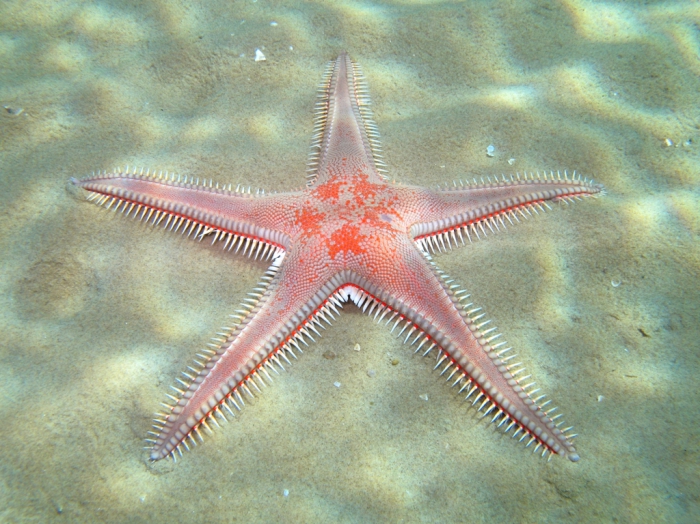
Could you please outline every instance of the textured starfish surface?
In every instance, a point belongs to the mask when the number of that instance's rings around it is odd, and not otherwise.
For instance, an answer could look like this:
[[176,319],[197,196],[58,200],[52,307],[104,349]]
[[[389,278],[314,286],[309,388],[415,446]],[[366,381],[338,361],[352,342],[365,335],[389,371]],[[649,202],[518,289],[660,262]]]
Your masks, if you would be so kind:
[[370,112],[366,85],[357,65],[343,52],[328,68],[319,89],[315,131],[305,187],[295,192],[266,194],[160,173],[115,170],[72,182],[99,204],[193,237],[222,243],[224,248],[271,260],[271,265],[258,286],[235,315],[232,325],[223,329],[178,382],[164,413],[158,413],[149,446],[151,461],[173,456],[201,439],[201,431],[243,407],[245,395],[251,395],[299,351],[323,322],[330,323],[344,302],[351,301],[378,320],[385,322],[419,353],[436,355],[436,369],[476,407],[506,432],[550,458],[554,453],[578,461],[571,435],[537,393],[520,364],[510,364],[509,350],[463,291],[433,263],[431,253],[448,250],[550,207],[549,202],[565,202],[603,193],[602,187],[578,176],[558,173],[505,176],[434,190],[388,182],[379,150],[378,133]]

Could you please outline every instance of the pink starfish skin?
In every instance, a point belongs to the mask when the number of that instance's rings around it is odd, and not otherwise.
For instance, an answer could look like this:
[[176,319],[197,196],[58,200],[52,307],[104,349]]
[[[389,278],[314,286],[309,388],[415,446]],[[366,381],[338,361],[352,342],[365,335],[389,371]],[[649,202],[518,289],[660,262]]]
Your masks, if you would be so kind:
[[288,358],[322,321],[328,322],[347,299],[397,329],[424,354],[435,350],[442,373],[503,430],[541,450],[543,456],[558,454],[577,462],[579,457],[567,432],[549,413],[520,374],[524,368],[508,364],[507,350],[460,289],[433,263],[429,251],[442,251],[518,220],[555,202],[602,194],[603,188],[579,177],[556,173],[497,178],[444,190],[434,190],[387,182],[378,152],[377,129],[371,119],[365,85],[357,65],[343,52],[328,68],[319,93],[316,131],[306,187],[298,191],[278,194],[257,194],[169,175],[115,171],[72,182],[86,191],[89,199],[151,222],[201,239],[208,235],[226,248],[273,260],[270,268],[237,316],[235,325],[225,329],[180,383],[178,394],[156,420],[150,447],[150,460],[172,457],[195,442],[202,429],[243,405],[243,394],[249,394]]

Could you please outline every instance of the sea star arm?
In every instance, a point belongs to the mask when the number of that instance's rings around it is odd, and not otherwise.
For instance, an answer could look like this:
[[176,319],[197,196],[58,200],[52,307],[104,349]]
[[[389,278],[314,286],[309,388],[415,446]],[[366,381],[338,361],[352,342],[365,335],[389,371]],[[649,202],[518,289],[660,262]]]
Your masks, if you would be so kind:
[[245,395],[253,396],[252,390],[259,390],[258,384],[270,379],[270,373],[278,373],[276,367],[283,367],[280,358],[289,362],[288,355],[295,357],[294,350],[301,350],[300,344],[306,345],[305,337],[313,340],[321,321],[333,317],[341,301],[340,289],[344,283],[344,272],[325,268],[312,255],[315,251],[315,247],[296,244],[285,256],[275,259],[262,283],[239,316],[239,323],[228,331],[205,355],[200,355],[199,369],[190,368],[195,374],[185,373],[186,381],[179,381],[185,386],[167,412],[159,415],[155,422],[150,458],[156,461],[181,451],[181,446],[188,448],[202,428],[209,429],[208,423],[218,424],[216,415],[224,417],[224,409],[232,415],[234,409],[241,409]]
[[71,180],[74,186],[87,191],[87,198],[107,207],[112,208],[154,224],[161,224],[173,231],[179,231],[200,240],[205,236],[224,242],[224,248],[240,250],[247,254],[262,258],[269,258],[287,248],[290,241],[288,233],[277,226],[291,221],[291,203],[295,198],[295,193],[265,195],[261,193],[253,194],[239,188],[222,187],[190,178],[164,174],[153,174],[126,170],[104,173],[78,180]]
[[545,453],[549,452],[565,456],[576,462],[579,457],[565,430],[560,429],[561,421],[555,422],[529,394],[527,390],[530,385],[523,385],[515,367],[507,365],[501,357],[507,350],[501,348],[504,342],[498,343],[498,335],[478,313],[479,309],[465,303],[468,296],[448,284],[449,278],[433,264],[428,255],[421,253],[409,239],[393,237],[392,245],[393,258],[371,260],[370,269],[357,268],[357,285],[362,290],[357,297],[351,297],[359,306],[366,307],[368,302],[395,312],[390,321],[398,317],[394,327],[404,319],[403,333],[408,330],[404,340],[418,345],[416,351],[425,350],[425,354],[437,347],[439,361],[437,365],[461,391],[468,390],[467,398],[500,426],[506,425],[506,432],[514,429],[513,437],[527,438]]
[[586,197],[596,196],[603,192],[603,187],[579,176],[551,172],[543,174],[518,175],[486,182],[469,184],[465,187],[436,191],[420,189],[421,193],[419,214],[422,219],[412,225],[411,234],[424,250],[441,251],[461,241],[481,236],[518,221],[520,216],[526,219],[533,212],[543,211],[552,202],[567,202]]

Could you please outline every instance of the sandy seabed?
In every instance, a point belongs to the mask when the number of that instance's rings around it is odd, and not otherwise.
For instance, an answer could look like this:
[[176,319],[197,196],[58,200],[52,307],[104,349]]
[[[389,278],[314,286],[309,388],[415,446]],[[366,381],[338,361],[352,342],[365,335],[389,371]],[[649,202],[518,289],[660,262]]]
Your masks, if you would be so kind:
[[[640,3],[552,2],[173,2],[31,2],[6,0],[0,4],[0,318],[0,522],[698,522],[699,394],[700,180],[700,6],[695,2]],[[258,281],[266,265],[120,217],[75,198],[66,188],[68,179],[119,166],[142,166],[278,191],[301,187],[312,133],[315,92],[326,63],[344,49],[363,66],[392,179],[427,186],[487,175],[538,170],[576,170],[606,185],[607,196],[556,210],[436,259],[437,263],[466,287],[502,331],[538,383],[577,429],[580,462],[539,459],[479,418],[432,370],[433,362],[418,356],[352,305],[295,364],[226,427],[177,462],[148,463],[143,439],[170,384]],[[256,48],[267,60],[255,62]]]

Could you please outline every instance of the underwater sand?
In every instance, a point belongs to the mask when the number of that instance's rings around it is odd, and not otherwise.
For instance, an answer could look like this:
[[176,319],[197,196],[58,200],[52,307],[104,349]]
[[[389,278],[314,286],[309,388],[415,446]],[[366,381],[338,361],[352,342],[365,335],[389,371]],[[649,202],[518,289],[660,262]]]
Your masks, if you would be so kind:
[[[550,2],[215,2],[7,2],[0,5],[0,332],[0,522],[697,522],[699,494],[700,189],[700,6],[695,2],[640,3]],[[432,369],[433,359],[416,356],[383,327],[349,304],[334,325],[237,418],[178,461],[148,462],[143,440],[170,385],[258,281],[266,265],[135,222],[78,199],[65,189],[68,179],[119,166],[143,166],[279,191],[301,187],[312,133],[314,94],[327,61],[346,48],[367,76],[391,178],[427,186],[488,175],[546,169],[574,169],[606,185],[607,195],[556,210],[435,260],[469,290],[514,347],[542,389],[576,429],[580,462],[540,459],[478,417]],[[254,62],[255,48],[263,50],[267,61]]]

